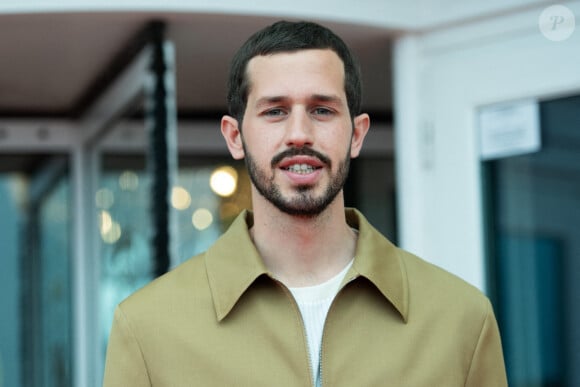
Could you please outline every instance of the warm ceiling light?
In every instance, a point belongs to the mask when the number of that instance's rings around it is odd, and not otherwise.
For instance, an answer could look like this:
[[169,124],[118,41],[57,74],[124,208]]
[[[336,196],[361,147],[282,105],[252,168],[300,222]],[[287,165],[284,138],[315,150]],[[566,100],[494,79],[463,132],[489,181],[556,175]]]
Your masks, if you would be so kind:
[[184,188],[180,186],[176,186],[172,188],[171,201],[173,207],[179,210],[183,210],[189,208],[191,201],[191,197],[188,191]]
[[193,213],[192,218],[192,223],[194,227],[198,230],[203,230],[207,228],[212,224],[213,220],[213,216],[209,210],[204,208],[199,208]]
[[104,234],[110,231],[112,227],[113,223],[112,217],[108,211],[101,211],[100,216],[100,222],[101,234]]
[[119,177],[119,185],[122,190],[133,191],[137,189],[139,184],[139,178],[137,174],[135,172],[131,171],[124,171]]
[[216,169],[212,174],[210,178],[210,186],[213,191],[219,196],[226,197],[232,195],[235,191],[237,187],[237,177],[238,179],[237,171],[232,167],[228,166],[224,166]]
[[100,215],[100,230],[101,236],[104,242],[110,244],[116,243],[120,239],[121,235],[121,228],[119,224],[113,220],[111,214],[106,211],[102,211]]

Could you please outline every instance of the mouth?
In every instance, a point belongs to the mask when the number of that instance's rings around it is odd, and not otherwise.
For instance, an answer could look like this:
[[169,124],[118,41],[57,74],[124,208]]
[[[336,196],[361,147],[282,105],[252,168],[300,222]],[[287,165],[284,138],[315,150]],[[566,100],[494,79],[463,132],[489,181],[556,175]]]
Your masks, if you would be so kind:
[[293,164],[289,166],[282,168],[287,171],[298,174],[307,174],[312,173],[316,170],[321,168],[321,167],[303,163],[300,164]]
[[290,157],[282,161],[278,166],[282,170],[292,173],[292,174],[305,175],[311,174],[318,170],[322,169],[324,167],[324,163],[320,160],[315,157],[309,156],[300,155],[298,156]]
[[331,168],[331,161],[327,156],[319,152],[309,148],[290,148],[278,154],[272,159],[271,164],[272,168],[279,168],[286,171],[299,174],[308,174],[325,167]]

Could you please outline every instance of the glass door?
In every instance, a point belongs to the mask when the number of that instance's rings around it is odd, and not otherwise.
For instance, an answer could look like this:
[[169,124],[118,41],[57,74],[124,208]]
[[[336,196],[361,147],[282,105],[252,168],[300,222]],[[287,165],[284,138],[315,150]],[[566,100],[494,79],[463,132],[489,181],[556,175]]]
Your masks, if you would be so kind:
[[544,387],[554,386],[569,387],[580,385],[580,315],[580,241],[579,237],[580,210],[580,96],[576,96],[540,102],[540,121],[542,136],[541,150],[535,153],[486,162],[484,168],[485,174],[488,222],[487,229],[490,290],[497,312],[498,321],[502,335],[509,381],[509,385],[515,387],[533,386]]
[[71,279],[72,261],[70,233],[71,225],[71,191],[67,155],[48,154],[42,155],[22,155],[0,156],[0,207],[1,211],[0,222],[2,254],[2,268],[0,278],[0,291],[3,295],[1,305],[3,316],[0,320],[1,331],[0,382],[7,386],[45,386],[49,387],[72,386],[73,350],[72,336],[73,320],[71,293],[72,283]]
[[77,248],[85,258],[75,279],[84,283],[87,294],[77,298],[75,305],[89,304],[89,308],[83,313],[79,313],[78,336],[87,340],[81,353],[86,353],[86,373],[79,378],[86,380],[87,385],[101,384],[107,342],[115,306],[124,298],[170,268],[175,243],[169,234],[174,222],[169,202],[170,190],[176,178],[177,159],[176,142],[176,119],[173,45],[164,39],[164,25],[153,23],[144,30],[139,42],[143,42],[143,47],[86,112],[82,120],[83,154],[78,157],[81,166],[77,170],[86,170],[88,177],[78,176],[80,180],[85,179],[86,188],[78,205],[81,211],[86,211],[85,243]]

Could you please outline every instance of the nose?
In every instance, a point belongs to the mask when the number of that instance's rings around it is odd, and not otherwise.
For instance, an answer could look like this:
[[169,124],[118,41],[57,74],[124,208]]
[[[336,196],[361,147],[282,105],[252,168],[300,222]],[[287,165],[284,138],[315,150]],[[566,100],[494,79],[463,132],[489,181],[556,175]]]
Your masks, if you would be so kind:
[[296,108],[291,111],[289,119],[285,122],[287,123],[286,132],[286,146],[299,148],[313,145],[313,128],[312,123],[308,114],[304,109],[300,108],[301,109]]

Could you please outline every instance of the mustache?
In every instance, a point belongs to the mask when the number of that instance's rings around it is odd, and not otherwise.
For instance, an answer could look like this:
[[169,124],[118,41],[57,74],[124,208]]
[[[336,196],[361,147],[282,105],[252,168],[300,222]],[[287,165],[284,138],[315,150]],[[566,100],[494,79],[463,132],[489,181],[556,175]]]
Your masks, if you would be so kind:
[[331,167],[331,162],[330,158],[319,152],[307,147],[294,147],[283,151],[273,157],[271,161],[271,167],[274,168],[284,159],[289,157],[300,156],[307,156],[314,157],[318,159],[323,163]]

